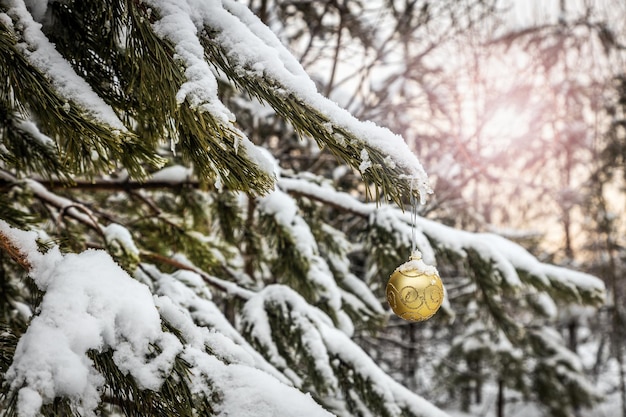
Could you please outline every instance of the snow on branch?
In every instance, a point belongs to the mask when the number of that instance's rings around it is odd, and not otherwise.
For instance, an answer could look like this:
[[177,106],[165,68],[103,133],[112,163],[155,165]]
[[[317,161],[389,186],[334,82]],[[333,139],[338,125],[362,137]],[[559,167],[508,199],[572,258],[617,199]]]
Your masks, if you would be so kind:
[[[208,122],[219,135],[231,136],[233,152],[237,155],[240,145],[245,152],[245,156],[260,169],[267,178],[273,178],[273,167],[256,147],[234,123],[236,117],[223,105],[218,96],[218,85],[217,80],[205,58],[205,51],[200,39],[199,33],[205,30],[202,18],[204,14],[212,14],[217,10],[222,10],[218,2],[209,2],[166,0],[146,0],[145,3],[153,7],[157,11],[158,19],[152,26],[155,34],[164,40],[172,42],[176,53],[175,58],[183,64],[185,80],[180,86],[176,95],[176,102],[179,106],[186,102],[191,109],[203,114],[209,118]],[[224,171],[236,169],[235,165],[219,167]],[[172,142],[172,149],[175,150],[176,143]],[[224,142],[221,146],[229,147]]]
[[[317,398],[332,409],[341,410],[345,414],[358,414],[359,404],[375,415],[444,417],[448,415],[402,386],[382,371],[370,357],[344,333],[334,327],[329,317],[320,310],[308,304],[303,298],[288,287],[279,285],[270,285],[258,293],[246,303],[242,312],[242,324],[246,335],[261,350],[273,354],[269,356],[270,362],[279,362],[282,368],[291,366],[286,374],[295,373],[301,380],[293,378],[304,387],[313,386],[317,392]],[[361,389],[372,384],[371,389]],[[294,346],[294,340],[302,344]]]
[[[13,361],[5,376],[15,399],[19,417],[39,416],[41,407],[59,398],[67,399],[73,412],[88,417],[94,417],[107,386],[106,370],[95,365],[94,354],[110,353],[114,365],[122,375],[132,377],[140,390],[158,391],[170,379],[177,362],[185,365],[185,378],[176,382],[187,384],[194,401],[209,403],[212,410],[225,415],[254,415],[272,417],[289,417],[296,415],[315,417],[327,417],[331,415],[309,396],[293,388],[291,381],[263,358],[227,321],[217,306],[211,302],[202,278],[193,272],[179,271],[174,275],[164,274],[151,265],[143,265],[138,277],[157,290],[154,296],[149,287],[130,276],[104,251],[88,250],[79,254],[62,254],[56,246],[42,254],[38,249],[36,232],[17,230],[0,219],[0,249],[6,250],[28,268],[30,277],[44,294],[37,313],[18,342]],[[176,334],[168,332],[162,328],[174,328]]]
[[[502,237],[488,233],[473,233],[455,229],[421,217],[416,218],[416,229],[427,239],[418,238],[418,249],[429,256],[434,256],[436,249],[449,251],[463,258],[469,257],[468,252],[472,252],[494,267],[502,280],[500,284],[515,288],[525,283],[564,295],[575,301],[596,304],[604,302],[605,286],[601,280],[591,275],[540,262],[521,246]],[[325,187],[303,179],[289,178],[280,178],[278,186],[286,192],[302,195],[367,218],[374,218],[381,227],[404,228],[399,236],[410,236],[411,218],[410,214],[393,207],[379,207],[372,203],[364,203],[345,193],[339,192],[331,187]],[[389,216],[396,218],[391,222]]]
[[289,384],[289,380],[268,363],[241,335],[227,320],[220,309],[212,300],[212,295],[201,276],[194,272],[183,270],[179,270],[172,274],[161,272],[153,265],[143,265],[138,274],[138,279],[151,283],[155,292],[159,297],[156,301],[163,319],[180,331],[183,339],[189,344],[199,349],[209,345],[211,352],[227,363],[238,363],[256,367],[270,374],[283,383]]
[[149,0],[149,4],[162,16],[155,26],[157,33],[173,41],[187,68],[187,81],[179,95],[192,98],[196,95],[212,102],[214,77],[200,61],[199,41],[208,56],[211,64],[224,73],[236,84],[250,94],[268,103],[284,118],[292,122],[297,131],[317,139],[319,146],[325,146],[356,169],[362,168],[363,177],[374,182],[386,196],[400,204],[402,193],[417,193],[422,199],[431,192],[426,174],[419,161],[401,137],[373,123],[360,121],[318,92],[313,82],[300,65],[275,36],[246,6],[234,1],[206,2],[191,0],[176,2],[169,0]]
[[[288,242],[284,246],[293,246],[297,258],[302,258],[307,280],[310,284],[317,288],[319,292],[315,291],[316,297],[324,298],[331,309],[337,312],[341,307],[340,294],[332,274],[325,260],[320,256],[317,243],[308,225],[298,214],[298,208],[295,202],[289,195],[277,189],[272,193],[260,199],[259,206],[260,211],[274,220]],[[286,256],[286,253],[279,253],[278,256]],[[321,300],[312,300],[313,303]]]
[[12,22],[11,29],[19,32],[23,41],[21,45],[22,53],[31,64],[50,79],[57,91],[70,102],[76,103],[97,120],[109,126],[122,132],[127,130],[112,108],[104,102],[101,97],[96,94],[85,80],[75,72],[70,64],[55,48],[41,30],[41,24],[35,21],[28,10],[23,0],[8,0],[3,3],[9,8],[7,14],[0,13],[0,20],[7,22]]
[[51,402],[57,397],[67,397],[78,412],[87,416],[94,416],[105,380],[87,354],[91,351],[103,352],[113,348],[113,361],[122,372],[131,374],[140,388],[158,390],[182,346],[174,335],[163,332],[161,320],[150,291],[146,286],[133,279],[104,251],[88,250],[80,254],[61,254],[57,246],[42,254],[37,247],[37,233],[18,230],[11,227],[4,221],[0,221],[0,235],[11,241],[27,260],[30,266],[30,277],[40,290],[45,292],[37,313],[18,343],[12,364],[6,373],[6,379],[17,394],[17,405],[22,417],[38,416],[40,407]]
[[216,79],[204,57],[204,50],[198,38],[197,29],[192,19],[193,10],[190,4],[183,1],[167,0],[161,0],[154,3],[161,15],[159,20],[152,25],[157,35],[172,42],[175,48],[177,58],[182,62],[186,69],[185,74],[187,80],[179,88],[176,98],[178,104],[188,101],[192,109],[196,109],[201,112],[208,112],[224,124],[234,120],[234,116],[222,103],[218,97],[218,87]]

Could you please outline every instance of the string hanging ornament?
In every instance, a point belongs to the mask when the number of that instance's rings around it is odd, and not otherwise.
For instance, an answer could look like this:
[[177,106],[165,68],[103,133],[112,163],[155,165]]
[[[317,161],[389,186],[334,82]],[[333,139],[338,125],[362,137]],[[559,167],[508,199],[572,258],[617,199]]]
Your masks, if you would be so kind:
[[438,310],[443,302],[444,294],[443,284],[435,267],[424,262],[416,244],[417,205],[413,193],[411,193],[412,251],[408,261],[399,266],[391,275],[386,287],[386,294],[389,305],[394,313],[401,318],[410,321],[423,321],[432,317]]

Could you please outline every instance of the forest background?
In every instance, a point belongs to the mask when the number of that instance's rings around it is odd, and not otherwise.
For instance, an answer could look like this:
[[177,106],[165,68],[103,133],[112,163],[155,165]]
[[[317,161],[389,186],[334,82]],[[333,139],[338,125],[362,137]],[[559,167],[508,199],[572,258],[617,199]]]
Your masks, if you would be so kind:
[[[443,415],[475,415],[626,416],[624,203],[626,140],[625,5],[618,1],[325,1],[243,1],[258,20],[227,0],[223,9],[253,31],[270,53],[259,67],[254,52],[228,42],[227,31],[194,1],[182,15],[202,15],[203,29],[180,38],[163,18],[176,14],[168,1],[88,3],[1,0],[0,7],[2,71],[1,135],[2,239],[2,416],[70,414],[140,415],[157,410],[166,414],[246,415],[241,397],[257,402],[256,415],[289,415],[289,409],[313,416],[325,409],[336,415]],[[37,231],[39,251],[88,254],[87,248],[107,251],[125,271],[150,289],[164,328],[133,339],[133,325],[115,318],[109,341],[106,325],[94,345],[69,343],[68,358],[76,356],[92,392],[55,367],[52,355],[38,365],[51,371],[43,377],[26,363],[45,345],[33,330],[45,316],[64,337],[70,333],[51,300],[48,278],[37,275],[39,259],[18,229]],[[437,265],[447,290],[446,302],[436,317],[424,323],[410,323],[388,316],[383,291],[389,273],[408,257],[415,231],[425,261]],[[56,76],[26,51],[44,51],[41,39],[28,30],[35,21],[72,69],[136,136],[155,140],[120,148],[112,128],[89,120],[91,103],[54,83]],[[389,137],[369,125],[357,123],[276,69],[275,61],[300,76],[294,62],[300,63],[320,93],[358,119],[372,121],[401,135],[428,172],[432,195],[406,179],[400,150],[377,147],[371,136]],[[232,364],[266,372],[275,385],[307,393],[309,402],[289,405],[279,389],[250,370],[237,374]],[[147,61],[148,52],[128,54],[121,42],[156,52],[162,74],[132,63]],[[212,73],[220,95],[204,97],[204,78]],[[422,199],[416,220],[396,206],[411,207],[411,196]],[[257,25],[261,22],[286,46],[285,50]],[[202,138],[201,129],[224,141],[220,145]],[[210,63],[209,73],[194,66],[198,57]],[[263,154],[273,162],[269,169],[257,169]],[[236,125],[222,115],[222,104],[236,116]],[[200,55],[182,41],[199,39]],[[130,29],[121,36],[114,30],[119,20]],[[115,49],[101,42],[103,26]],[[118,291],[132,289],[122,277]],[[138,372],[121,357],[138,361]]]

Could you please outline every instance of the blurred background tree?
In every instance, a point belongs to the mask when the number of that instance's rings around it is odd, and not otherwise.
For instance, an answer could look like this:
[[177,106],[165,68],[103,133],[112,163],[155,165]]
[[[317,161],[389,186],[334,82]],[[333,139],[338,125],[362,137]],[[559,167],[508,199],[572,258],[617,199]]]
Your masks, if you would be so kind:
[[[481,232],[493,232],[517,242],[543,260],[574,267],[602,276],[610,289],[610,304],[595,314],[563,305],[550,321],[562,335],[570,349],[582,355],[587,370],[597,378],[598,369],[611,370],[613,378],[602,388],[607,394],[619,389],[625,402],[623,376],[621,347],[623,339],[619,310],[622,288],[619,250],[623,239],[623,209],[622,182],[623,100],[624,34],[623,29],[624,5],[618,2],[500,2],[478,1],[448,2],[411,1],[369,2],[250,2],[251,7],[282,37],[329,96],[359,116],[386,123],[408,140],[427,168],[435,192],[419,210],[422,215],[448,225]],[[436,329],[399,322],[374,338],[364,337],[363,346],[394,351],[389,365],[398,377],[427,396],[433,393],[428,383],[430,376],[419,363],[433,361],[427,352]],[[471,357],[464,368],[448,363],[448,369],[469,369],[459,377],[478,387],[491,371]],[[448,346],[458,329],[441,336],[443,346]],[[458,318],[472,315],[470,306],[456,310]],[[472,398],[485,403],[479,392]],[[340,169],[333,172],[336,177],[346,172]],[[376,278],[376,265],[368,273]],[[463,274],[453,268],[448,275]],[[341,184],[349,187],[348,177]]]

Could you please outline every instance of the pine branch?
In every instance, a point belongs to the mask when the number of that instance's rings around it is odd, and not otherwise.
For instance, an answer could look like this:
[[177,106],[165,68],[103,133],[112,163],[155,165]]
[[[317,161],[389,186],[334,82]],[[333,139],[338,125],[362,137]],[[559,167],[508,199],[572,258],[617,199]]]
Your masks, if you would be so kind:
[[94,216],[89,209],[75,202],[55,194],[47,190],[43,185],[36,181],[28,179],[23,181],[17,178],[6,171],[0,170],[0,181],[14,185],[23,184],[40,200],[54,207],[63,215],[67,215],[101,234],[102,234],[101,228]]
[[[145,165],[156,167],[162,162],[137,136],[128,131],[122,125],[114,126],[108,124],[89,111],[84,104],[76,101],[82,95],[68,96],[62,88],[69,87],[61,82],[54,83],[59,73],[51,73],[51,69],[40,63],[48,59],[51,67],[62,62],[63,59],[54,48],[42,39],[46,39],[25,9],[13,8],[10,15],[12,19],[12,28],[7,27],[5,19],[0,24],[0,60],[5,63],[0,68],[0,108],[7,109],[7,113],[19,115],[25,120],[36,119],[39,130],[56,142],[60,160],[66,164],[64,170],[47,174],[63,176],[67,171],[89,176],[97,172],[108,171],[116,166],[118,161],[133,175],[140,178],[145,174]],[[29,60],[29,50],[24,46],[29,46],[38,52],[40,61]],[[40,45],[32,45],[33,35],[40,41]],[[64,67],[68,72],[72,70]]]
[[[219,43],[212,40],[205,40],[205,47],[220,70],[224,71],[232,82],[258,99],[271,105],[280,116],[290,121],[300,135],[311,137],[316,140],[321,149],[328,148],[333,155],[361,173],[365,182],[370,182],[376,185],[373,196],[369,195],[369,188],[365,188],[369,198],[373,197],[378,202],[382,196],[387,196],[402,208],[408,196],[412,194],[419,196],[418,186],[414,184],[406,170],[388,161],[388,155],[373,147],[346,128],[339,125],[318,109],[305,102],[276,81],[269,80],[257,76],[254,70],[243,70],[231,64],[226,57],[228,54]],[[361,169],[364,150],[372,163],[366,170]]]
[[149,127],[148,133],[159,139],[164,136],[170,139],[173,151],[179,148],[184,159],[192,162],[201,182],[205,183],[209,180],[223,183],[228,188],[264,194],[274,185],[274,180],[268,170],[264,160],[241,131],[224,114],[228,113],[215,94],[213,97],[204,90],[214,76],[210,71],[203,71],[204,79],[198,81],[198,71],[208,66],[202,57],[194,56],[195,49],[188,44],[198,41],[195,35],[186,37],[184,42],[166,30],[154,31],[160,19],[158,8],[149,8],[135,2],[127,2],[130,35],[126,38],[129,43],[126,50],[128,55],[125,59],[128,71],[124,73],[124,78],[129,84],[125,89],[126,94],[131,96],[133,105],[129,107],[126,100],[119,102],[120,110],[129,113],[140,125]]

